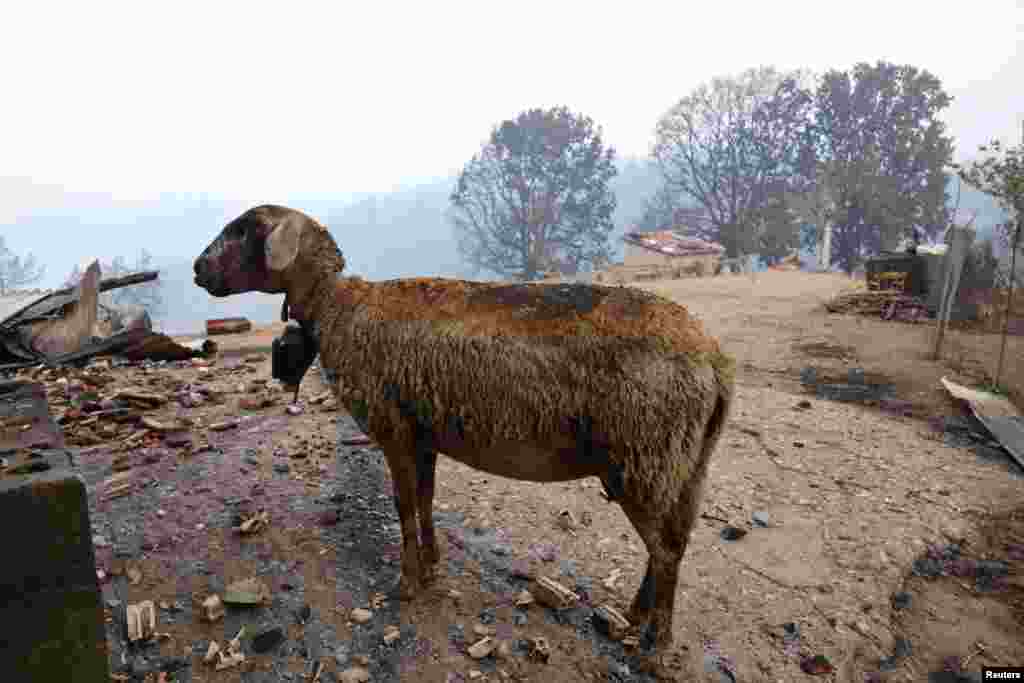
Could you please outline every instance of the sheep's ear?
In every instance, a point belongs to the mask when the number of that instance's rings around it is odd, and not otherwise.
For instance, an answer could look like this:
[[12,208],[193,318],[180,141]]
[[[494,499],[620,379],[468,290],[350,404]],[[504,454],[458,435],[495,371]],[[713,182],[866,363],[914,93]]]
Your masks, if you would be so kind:
[[265,246],[266,263],[269,270],[280,272],[290,266],[294,261],[297,255],[303,226],[303,222],[296,217],[288,217],[276,225],[266,239]]

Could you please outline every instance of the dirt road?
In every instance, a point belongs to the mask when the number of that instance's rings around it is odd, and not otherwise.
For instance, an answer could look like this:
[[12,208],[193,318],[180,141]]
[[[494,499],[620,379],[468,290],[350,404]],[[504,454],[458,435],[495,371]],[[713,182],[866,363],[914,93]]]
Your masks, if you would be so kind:
[[[910,325],[826,315],[819,304],[850,282],[841,276],[771,273],[655,283],[648,287],[687,304],[740,360],[737,407],[711,468],[702,518],[682,565],[676,636],[694,680],[723,681],[722,673],[705,671],[717,646],[736,681],[794,681],[821,654],[835,671],[823,681],[919,681],[959,656],[975,672],[981,663],[1024,664],[1024,512],[1020,509],[1024,479],[1003,460],[984,460],[930,429],[927,418],[957,413],[937,386],[940,375],[957,375],[918,354],[922,331]],[[355,435],[355,427],[344,413],[322,412],[307,402],[323,388],[314,377],[303,385],[306,415],[285,416],[282,404],[252,412],[246,427],[209,440],[219,449],[187,455],[171,452],[136,467],[139,484],[132,496],[94,505],[94,527],[109,545],[96,551],[108,570],[120,560],[142,570],[139,584],[119,575],[104,585],[108,601],[164,601],[160,626],[172,637],[125,656],[134,670],[177,668],[175,681],[305,681],[322,661],[324,682],[364,660],[374,681],[545,680],[643,681],[623,647],[591,633],[589,605],[607,602],[624,607],[637,588],[646,559],[642,544],[619,508],[604,501],[597,480],[545,485],[516,482],[482,474],[441,457],[436,504],[446,568],[428,594],[408,606],[391,599],[399,546],[389,478],[373,445],[331,445]],[[825,375],[857,367],[890,381],[907,409],[896,411],[820,399],[801,388],[800,371],[811,364]],[[230,610],[223,622],[203,624],[196,601],[247,575],[267,581],[274,596],[270,606]],[[585,595],[583,606],[564,614],[512,604],[532,573],[550,576]],[[224,644],[244,623],[246,663],[218,673],[200,661],[212,638]],[[490,629],[513,646],[508,657],[473,660],[465,649]],[[260,509],[270,511],[270,528],[245,538],[231,531],[233,517]],[[91,486],[110,476],[110,460],[99,451],[81,459]],[[268,653],[253,653],[248,637],[279,625],[285,640]],[[528,640],[543,637],[552,647],[547,664],[527,658]],[[363,626],[348,621],[352,607],[370,608],[373,618]],[[125,650],[111,623],[112,660],[119,667]],[[722,539],[726,525],[748,531],[735,542]],[[266,331],[236,348],[270,345]],[[400,626],[398,641],[384,644],[384,628]],[[254,376],[269,376],[269,361],[263,361]]]

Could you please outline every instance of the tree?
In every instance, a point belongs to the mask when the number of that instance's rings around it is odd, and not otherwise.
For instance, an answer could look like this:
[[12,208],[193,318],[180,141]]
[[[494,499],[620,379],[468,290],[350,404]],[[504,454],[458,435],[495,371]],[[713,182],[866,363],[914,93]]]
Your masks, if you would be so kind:
[[10,251],[6,246],[5,239],[0,235],[0,294],[5,294],[12,290],[21,288],[27,285],[36,283],[45,275],[45,266],[37,263],[34,255],[28,254],[23,258]]
[[793,192],[787,196],[788,203],[796,217],[799,226],[799,244],[802,249],[815,249],[817,266],[824,270],[829,270],[832,263],[830,226],[834,223],[837,213],[836,197],[840,190],[840,178],[834,163],[827,161],[823,162],[815,160],[812,165],[813,171],[812,181],[801,191]]
[[993,383],[999,385],[1005,355],[1010,314],[1013,309],[1013,297],[1016,274],[1016,261],[1024,230],[1024,143],[1017,147],[1004,147],[997,139],[989,145],[980,146],[978,150],[985,154],[991,150],[992,154],[982,161],[977,161],[964,168],[957,164],[951,164],[957,171],[962,180],[993,196],[1004,209],[1015,214],[1016,226],[1005,223],[999,231],[1010,251],[1010,260],[1007,279],[1009,286],[1009,292],[1003,313],[1003,331]]
[[[163,293],[163,283],[158,280],[122,287],[105,292],[100,295],[100,304],[110,307],[126,305],[138,306],[145,309],[153,318],[166,311]],[[126,260],[120,255],[107,262],[101,262],[101,271],[103,278],[114,278],[142,271],[153,270],[152,255],[145,249],[141,249],[132,267],[128,267]],[[76,266],[68,276],[63,287],[73,287],[77,285],[83,274],[80,267]]]
[[961,180],[993,197],[1003,210],[1016,217],[1016,227],[1010,220],[997,226],[997,235],[1000,247],[1005,250],[1009,248],[1014,240],[1021,229],[1021,221],[1024,216],[1024,144],[1017,147],[1005,147],[996,139],[989,144],[979,146],[979,151],[987,156],[983,159],[966,165],[950,164]]
[[952,158],[952,141],[936,116],[952,102],[936,76],[908,65],[900,66],[881,61],[873,65],[861,62],[848,71],[827,71],[815,92],[815,122],[812,137],[816,145],[816,160],[829,163],[834,205],[832,248],[834,260],[850,273],[870,253],[876,252],[917,230],[926,237],[933,237],[949,223],[945,170]]
[[675,220],[677,207],[676,197],[663,186],[647,199],[644,204],[644,211],[632,226],[634,230],[642,232],[651,232],[671,226]]
[[[763,239],[765,224],[784,225],[779,219],[786,215],[785,192],[801,188],[811,148],[808,132],[812,111],[811,93],[802,84],[809,78],[805,72],[782,73],[771,67],[748,70],[735,77],[713,79],[680,100],[659,119],[652,153],[658,164],[668,191],[698,203],[707,213],[710,223],[700,236],[723,243],[730,258],[766,247]],[[795,232],[780,241],[795,246],[798,237]],[[779,243],[783,233],[774,231],[773,244]]]
[[463,167],[451,196],[452,218],[459,241],[459,252],[477,273],[487,270],[500,276],[531,280],[556,264],[565,270],[579,270],[610,258],[609,236],[617,200],[607,185],[617,172],[613,149],[604,145],[601,131],[590,118],[573,113],[563,106],[546,110],[529,109],[493,128],[487,144]]

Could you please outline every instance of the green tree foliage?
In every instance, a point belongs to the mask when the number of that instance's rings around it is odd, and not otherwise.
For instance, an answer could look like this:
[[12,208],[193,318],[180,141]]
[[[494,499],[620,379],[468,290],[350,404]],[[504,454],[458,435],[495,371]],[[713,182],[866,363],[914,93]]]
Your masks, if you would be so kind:
[[612,230],[616,198],[607,185],[617,172],[613,149],[604,145],[601,131],[590,118],[575,114],[565,107],[531,109],[495,127],[481,150],[463,167],[449,200],[461,256],[476,272],[487,271],[506,278],[533,279],[554,265],[573,272],[607,260],[610,254],[609,234]]
[[787,192],[802,188],[812,148],[808,136],[813,101],[808,91],[799,84],[807,78],[803,72],[782,73],[771,67],[748,70],[735,77],[716,78],[681,99],[660,118],[656,127],[653,155],[660,167],[668,195],[697,203],[706,210],[709,220],[701,237],[723,243],[729,256],[765,250],[781,253],[798,245],[798,234],[786,200]]
[[1004,147],[997,139],[988,144],[980,146],[979,150],[986,157],[967,165],[950,164],[963,181],[993,197],[1001,207],[1011,215],[1016,215],[1016,227],[1011,220],[999,225],[997,233],[1001,246],[1005,249],[1010,247],[1015,237],[1018,244],[1020,243],[1021,222],[1024,218],[1024,145],[1013,147]]
[[663,186],[645,200],[643,213],[633,222],[631,229],[641,232],[649,232],[674,227],[676,212],[678,208],[676,198],[666,187]]
[[961,276],[961,288],[970,289],[989,289],[997,285],[998,260],[996,256],[992,240],[984,239],[973,243],[964,262],[963,270]]
[[953,145],[937,115],[952,102],[936,76],[908,65],[900,66],[881,61],[875,64],[860,63],[847,71],[829,71],[823,76],[815,94],[815,122],[813,130],[817,164],[828,164],[833,219],[832,258],[849,272],[853,270],[866,254],[879,252],[882,246],[919,231],[924,237],[935,237],[948,223],[945,169],[951,161]]
[[5,239],[0,235],[0,294],[5,294],[11,290],[22,288],[28,285],[37,283],[45,274],[45,266],[38,263],[33,254],[27,254],[24,258],[10,251],[6,246]]

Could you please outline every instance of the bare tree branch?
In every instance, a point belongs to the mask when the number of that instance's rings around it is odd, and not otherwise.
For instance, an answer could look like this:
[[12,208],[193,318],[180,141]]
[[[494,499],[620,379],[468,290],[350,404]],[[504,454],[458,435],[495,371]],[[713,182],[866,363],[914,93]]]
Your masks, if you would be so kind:
[[45,275],[45,266],[38,263],[33,254],[28,254],[23,258],[10,251],[6,246],[4,238],[0,235],[0,294],[5,294],[12,290],[21,288],[27,285],[36,283]]

